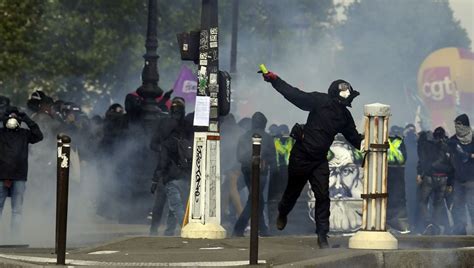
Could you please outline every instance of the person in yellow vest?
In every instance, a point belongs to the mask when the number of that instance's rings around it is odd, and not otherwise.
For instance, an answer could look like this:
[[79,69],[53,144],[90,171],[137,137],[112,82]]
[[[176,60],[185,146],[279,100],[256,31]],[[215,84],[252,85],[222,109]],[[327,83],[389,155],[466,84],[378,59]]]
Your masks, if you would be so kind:
[[[289,136],[289,127],[286,125],[275,126],[273,129],[269,127],[269,131],[273,130],[274,142],[276,157],[276,168],[271,171],[268,193],[268,206],[267,206],[269,218],[269,222],[276,222],[278,214],[278,202],[282,197],[286,186],[288,182],[288,166],[291,149],[292,149],[295,141]],[[273,235],[277,234],[275,226],[270,223],[270,233]]]
[[387,223],[391,229],[392,229],[403,234],[410,233],[406,206],[405,187],[405,164],[407,156],[405,145],[403,139],[403,128],[398,126],[392,126],[390,130],[388,157],[388,175],[387,182],[388,192],[387,215]]

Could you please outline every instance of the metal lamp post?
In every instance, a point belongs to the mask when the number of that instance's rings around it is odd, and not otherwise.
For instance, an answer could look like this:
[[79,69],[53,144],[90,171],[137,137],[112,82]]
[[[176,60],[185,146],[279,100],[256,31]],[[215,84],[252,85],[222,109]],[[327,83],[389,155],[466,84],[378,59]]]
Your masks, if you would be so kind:
[[145,122],[153,121],[158,118],[162,111],[159,107],[155,99],[163,94],[162,90],[158,85],[159,79],[158,66],[157,62],[159,57],[157,53],[158,42],[157,37],[157,0],[148,0],[148,13],[147,34],[145,46],[146,50],[146,54],[144,56],[145,62],[142,74],[142,85],[136,92],[144,99],[144,104],[142,108],[143,112],[142,120]]

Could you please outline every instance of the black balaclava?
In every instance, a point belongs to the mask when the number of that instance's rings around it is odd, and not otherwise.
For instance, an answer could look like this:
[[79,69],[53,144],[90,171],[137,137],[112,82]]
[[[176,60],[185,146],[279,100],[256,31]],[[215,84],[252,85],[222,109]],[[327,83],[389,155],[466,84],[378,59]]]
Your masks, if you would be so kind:
[[182,120],[185,116],[185,101],[183,98],[179,97],[174,97],[172,101],[171,107],[170,110],[171,117],[177,120]]
[[[339,79],[340,80],[333,81],[330,86],[328,90],[328,94],[331,98],[344,105],[345,106],[351,107],[351,104],[354,98],[361,94],[357,91],[353,90],[352,86],[347,82],[345,80]],[[347,89],[349,94],[346,95],[348,96],[342,96],[341,92],[346,90],[343,89]]]
[[266,129],[267,119],[263,113],[259,112],[255,112],[252,117],[252,129]]

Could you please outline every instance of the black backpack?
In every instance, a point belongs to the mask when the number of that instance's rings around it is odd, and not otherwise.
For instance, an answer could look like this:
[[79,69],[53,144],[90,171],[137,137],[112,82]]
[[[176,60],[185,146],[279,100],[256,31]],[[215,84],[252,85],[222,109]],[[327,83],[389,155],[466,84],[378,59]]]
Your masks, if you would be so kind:
[[189,171],[192,169],[193,149],[193,140],[184,138],[176,138],[177,140],[178,161],[177,165],[181,168],[186,170]]

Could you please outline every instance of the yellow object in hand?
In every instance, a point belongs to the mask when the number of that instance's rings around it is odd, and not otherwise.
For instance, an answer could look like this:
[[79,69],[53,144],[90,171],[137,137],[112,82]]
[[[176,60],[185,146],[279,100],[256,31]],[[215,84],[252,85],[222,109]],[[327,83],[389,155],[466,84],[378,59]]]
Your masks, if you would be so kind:
[[259,66],[261,71],[262,71],[263,74],[267,74],[269,72],[264,64],[260,64]]

